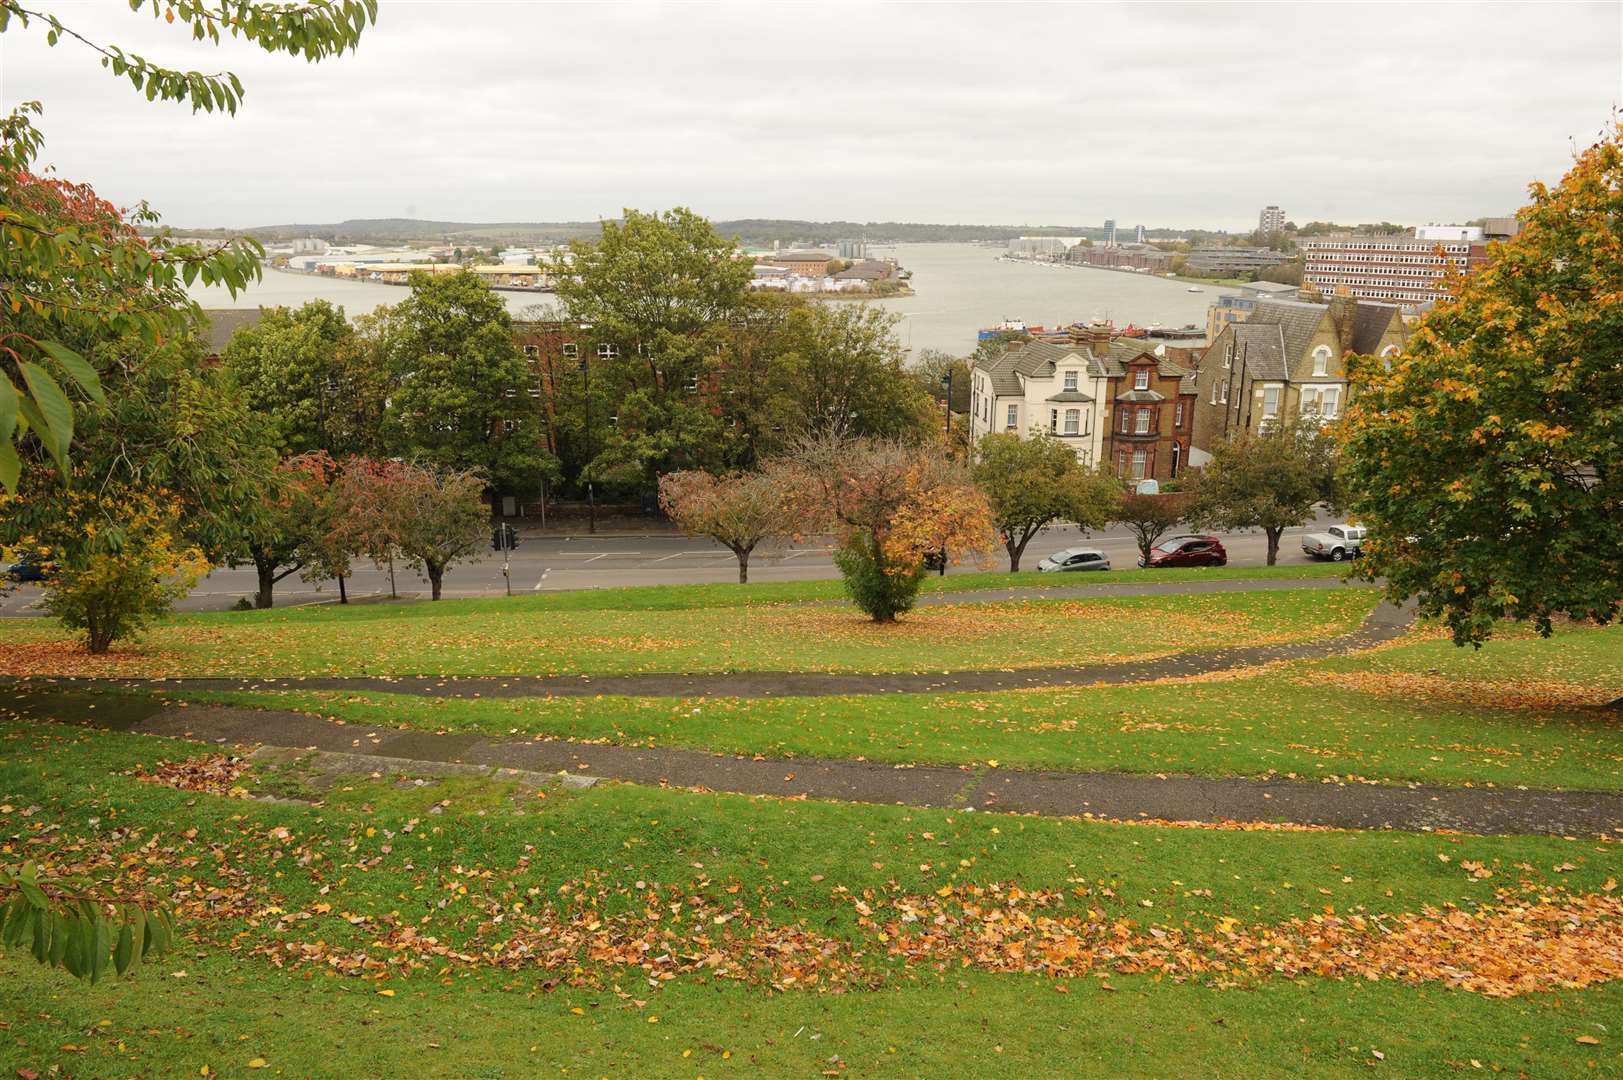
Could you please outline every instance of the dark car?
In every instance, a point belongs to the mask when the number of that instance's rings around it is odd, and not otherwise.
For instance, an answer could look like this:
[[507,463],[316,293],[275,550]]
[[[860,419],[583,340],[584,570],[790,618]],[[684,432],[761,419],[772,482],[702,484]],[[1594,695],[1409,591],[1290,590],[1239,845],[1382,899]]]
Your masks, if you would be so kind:
[[1150,557],[1147,561],[1142,558],[1138,561],[1140,566],[1153,568],[1199,566],[1224,566],[1227,561],[1226,551],[1221,543],[1215,536],[1187,535],[1172,538],[1151,549]]
[[1040,560],[1037,566],[1038,572],[1106,571],[1110,570],[1110,562],[1103,552],[1092,548],[1071,548],[1056,552]]
[[55,575],[56,565],[52,562],[29,558],[8,566],[5,572],[7,577],[17,582],[42,582]]

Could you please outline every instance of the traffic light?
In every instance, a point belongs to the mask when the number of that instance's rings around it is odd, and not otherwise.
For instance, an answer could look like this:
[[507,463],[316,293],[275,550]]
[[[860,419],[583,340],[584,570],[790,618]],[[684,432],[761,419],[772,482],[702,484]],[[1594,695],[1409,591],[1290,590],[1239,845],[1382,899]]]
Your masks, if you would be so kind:
[[499,525],[493,532],[492,541],[492,549],[498,551],[515,549],[518,545],[518,539],[516,531],[512,525],[504,523]]

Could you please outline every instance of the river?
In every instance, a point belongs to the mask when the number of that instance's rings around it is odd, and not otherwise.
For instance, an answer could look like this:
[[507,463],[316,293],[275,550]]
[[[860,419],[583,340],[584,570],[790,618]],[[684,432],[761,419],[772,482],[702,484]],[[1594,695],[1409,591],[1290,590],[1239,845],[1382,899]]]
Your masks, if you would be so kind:
[[[1117,323],[1177,327],[1192,323],[1204,327],[1207,306],[1224,291],[1210,286],[1191,294],[1186,283],[1119,271],[999,261],[1000,248],[968,244],[870,245],[873,257],[894,257],[913,274],[914,295],[878,302],[901,317],[897,335],[913,353],[932,348],[964,356],[975,347],[977,330],[1009,319],[1050,326],[1101,317]],[[264,279],[232,299],[223,287],[194,287],[190,294],[205,307],[295,306],[321,297],[344,307],[350,316],[366,313],[380,305],[396,303],[406,294],[403,287],[265,270]],[[500,293],[516,317],[532,307],[554,303],[551,294]]]

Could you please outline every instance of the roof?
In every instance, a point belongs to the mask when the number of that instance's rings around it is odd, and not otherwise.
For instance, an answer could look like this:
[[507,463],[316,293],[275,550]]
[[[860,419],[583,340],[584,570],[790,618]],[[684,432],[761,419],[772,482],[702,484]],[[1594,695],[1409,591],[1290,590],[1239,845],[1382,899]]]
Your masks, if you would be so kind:
[[890,276],[890,267],[883,262],[861,262],[834,275],[836,280],[881,280]]
[[263,317],[264,311],[261,307],[229,309],[203,309],[206,322],[206,340],[211,354],[219,355],[225,348],[238,328],[256,325]]
[[829,253],[816,251],[795,251],[774,254],[770,257],[774,261],[797,261],[801,262],[818,261],[829,261],[837,256]]
[[1241,284],[1236,287],[1255,296],[1285,299],[1291,298],[1286,294],[1296,294],[1301,286],[1284,283],[1267,281],[1255,281]]
[[[1347,347],[1351,352],[1361,355],[1373,354],[1377,350],[1381,338],[1401,310],[1395,305],[1360,301],[1354,312],[1352,330]],[[1402,326],[1401,318],[1398,326]]]
[[1034,340],[989,360],[976,360],[975,367],[988,373],[995,395],[1018,395],[1023,392],[1021,377],[1042,377],[1052,374],[1058,362],[1073,357],[1091,364],[1093,356],[1085,346],[1062,346]]
[[1079,391],[1062,391],[1047,398],[1046,401],[1057,403],[1088,403],[1094,400],[1091,396]]
[[[1283,380],[1288,377],[1289,365],[1302,356],[1329,308],[1326,304],[1270,299],[1259,302],[1250,317],[1238,327],[1274,328],[1272,339],[1266,332],[1252,335],[1249,365],[1258,378]],[[1258,341],[1268,341],[1259,357]],[[1239,339],[1243,348],[1248,339],[1242,335]]]
[[1164,396],[1155,390],[1139,390],[1133,389],[1118,395],[1115,400],[1130,402],[1160,402],[1166,400]]

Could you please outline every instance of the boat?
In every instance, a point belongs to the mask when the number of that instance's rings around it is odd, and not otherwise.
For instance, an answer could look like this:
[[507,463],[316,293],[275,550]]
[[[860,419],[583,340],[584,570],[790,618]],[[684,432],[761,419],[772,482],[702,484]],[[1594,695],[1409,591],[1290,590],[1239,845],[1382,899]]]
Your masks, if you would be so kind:
[[1186,290],[1186,292],[1193,293],[1200,293],[1204,291],[1202,288],[1194,286],[1189,286]]

